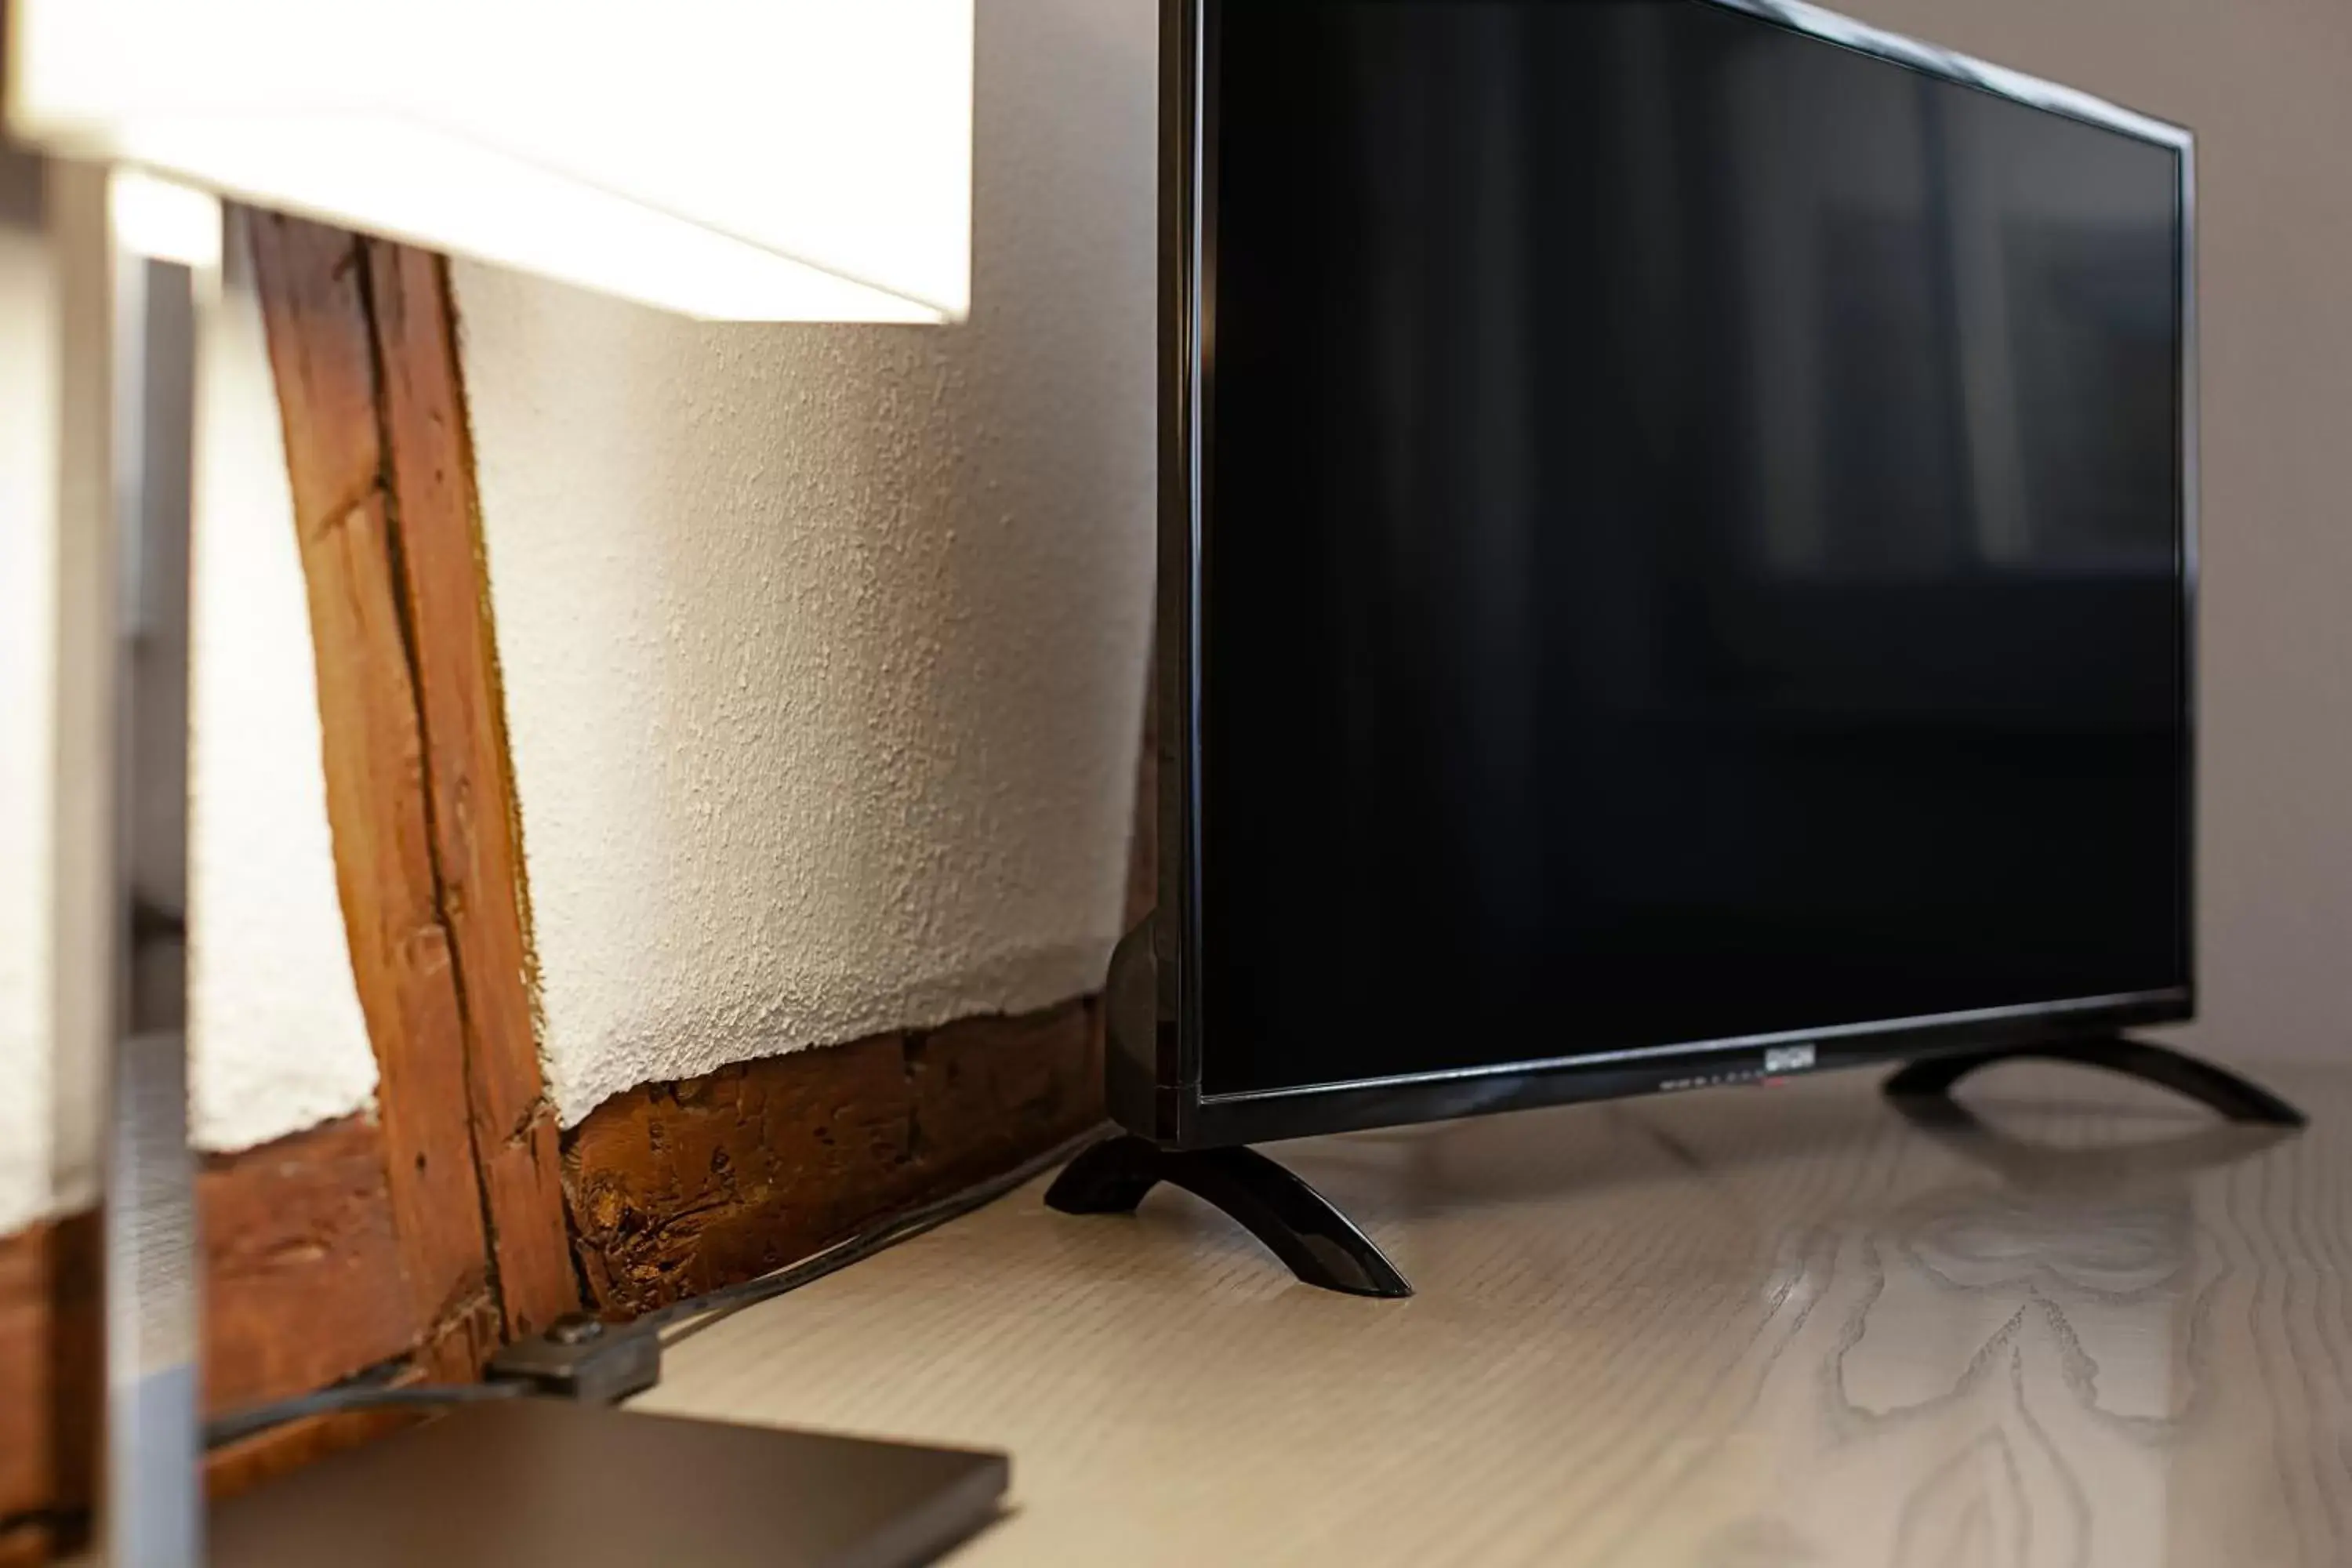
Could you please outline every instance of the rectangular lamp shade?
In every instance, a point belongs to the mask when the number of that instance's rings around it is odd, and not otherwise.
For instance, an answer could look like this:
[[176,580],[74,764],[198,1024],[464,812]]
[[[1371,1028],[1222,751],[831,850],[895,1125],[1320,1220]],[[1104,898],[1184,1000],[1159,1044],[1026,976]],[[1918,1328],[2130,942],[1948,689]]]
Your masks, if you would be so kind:
[[405,0],[390,7],[348,0],[11,0],[5,104],[9,132],[47,153],[143,168],[233,197],[710,319],[939,322],[962,320],[969,303],[974,0]]

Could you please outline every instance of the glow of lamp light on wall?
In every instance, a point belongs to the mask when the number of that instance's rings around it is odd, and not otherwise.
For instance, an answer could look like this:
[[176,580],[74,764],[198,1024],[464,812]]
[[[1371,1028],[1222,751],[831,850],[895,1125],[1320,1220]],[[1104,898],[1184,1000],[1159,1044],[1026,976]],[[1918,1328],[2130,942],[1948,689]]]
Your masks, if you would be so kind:
[[945,322],[969,309],[973,0],[670,0],[658,7],[608,0],[407,0],[391,12],[342,0],[13,0],[5,99],[9,132],[47,153],[148,170],[242,201],[459,254],[707,319]]

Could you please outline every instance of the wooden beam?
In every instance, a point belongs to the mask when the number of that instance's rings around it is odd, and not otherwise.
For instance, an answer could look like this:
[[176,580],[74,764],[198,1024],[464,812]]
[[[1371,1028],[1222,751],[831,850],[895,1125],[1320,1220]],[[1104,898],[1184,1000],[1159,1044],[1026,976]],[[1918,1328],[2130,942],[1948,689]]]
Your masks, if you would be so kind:
[[94,1212],[36,1223],[0,1240],[0,1564],[43,1562],[52,1551],[73,1548],[83,1538],[82,1513],[95,1483],[91,1465],[99,1448],[94,1422],[103,1401],[98,1283],[102,1237]]
[[9,1521],[0,1521],[0,1568],[37,1568],[50,1562],[59,1544],[53,1526],[47,1519],[24,1518]]
[[[412,1408],[353,1411],[292,1421],[206,1453],[205,1464],[206,1492],[215,1500],[233,1496],[316,1460],[428,1419],[431,1413]],[[423,1381],[413,1374],[393,1380],[397,1383]]]
[[58,1496],[55,1387],[57,1364],[53,1298],[58,1224],[45,1220],[0,1240],[0,1522],[47,1509]]
[[990,1016],[757,1060],[677,1083],[644,1086],[606,1100],[565,1137],[564,1169],[583,1274],[598,1310],[624,1317],[776,1269],[886,1216],[979,1183],[1082,1131],[1100,1117],[1100,1011],[1091,997],[1020,1017]]
[[[384,488],[362,249],[352,236],[258,212],[249,216],[256,271],[280,407],[298,536],[308,589],[321,721],[326,791],[341,895],[357,989],[378,1061],[390,1190],[414,1331],[442,1347],[488,1297],[487,1243],[472,1154],[465,1079],[463,1016],[435,885],[421,723],[398,602],[389,496]],[[446,1376],[472,1375],[462,1342],[436,1361]]]
[[399,555],[426,743],[432,828],[442,908],[454,940],[467,1030],[468,1102],[508,1335],[527,1336],[578,1305],[562,1202],[558,1130],[553,1108],[541,1090],[520,821],[512,780],[452,294],[442,258],[407,247],[370,241],[372,296],[392,488],[398,500]]
[[204,1401],[211,1415],[311,1391],[402,1355],[412,1347],[415,1327],[405,1295],[386,1168],[386,1139],[380,1125],[354,1115],[247,1151],[205,1158],[197,1181],[204,1250]]
[[[212,1414],[310,1391],[404,1355],[414,1342],[387,1187],[383,1132],[367,1118],[352,1116],[247,1152],[205,1157],[196,1181],[205,1279],[202,1373],[205,1408]],[[58,1535],[70,1540],[93,1489],[83,1458],[96,1450],[91,1441],[57,1438],[68,1420],[85,1419],[100,1407],[96,1215],[87,1212],[40,1223],[0,1240],[0,1539],[14,1535],[24,1552]],[[222,1462],[236,1476],[258,1473],[251,1456]]]
[[329,810],[357,985],[377,1057],[390,1194],[410,1317],[425,1372],[437,1378],[472,1377],[498,1338],[531,1331],[572,1304],[551,1121],[541,1105],[520,870],[446,278],[436,258],[279,215],[247,215],[280,407],[317,660]]

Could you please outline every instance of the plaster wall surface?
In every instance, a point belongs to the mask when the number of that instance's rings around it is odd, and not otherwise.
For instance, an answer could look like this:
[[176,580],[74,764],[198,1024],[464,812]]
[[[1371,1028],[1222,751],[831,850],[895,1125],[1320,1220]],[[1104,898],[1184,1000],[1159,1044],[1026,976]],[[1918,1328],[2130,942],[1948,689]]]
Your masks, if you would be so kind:
[[315,668],[279,417],[258,303],[233,254],[228,284],[201,315],[195,506],[191,862],[191,1113],[194,1142],[210,1152],[248,1148],[371,1104],[378,1072],[356,993],[336,882],[326,806]]
[[972,319],[957,328],[704,325],[474,265],[455,268],[486,534],[530,879],[550,1089],[567,1124],[617,1090],[768,1054],[979,1014],[1031,1009],[1098,987],[1120,918],[1153,577],[1156,9],[1150,0],[993,0],[979,8]]
[[0,153],[0,1236],[45,1215],[51,1204],[51,1068],[49,1058],[48,941],[50,766],[46,742],[54,722],[51,687],[54,636],[54,333],[46,255],[39,233],[39,190],[29,165]]

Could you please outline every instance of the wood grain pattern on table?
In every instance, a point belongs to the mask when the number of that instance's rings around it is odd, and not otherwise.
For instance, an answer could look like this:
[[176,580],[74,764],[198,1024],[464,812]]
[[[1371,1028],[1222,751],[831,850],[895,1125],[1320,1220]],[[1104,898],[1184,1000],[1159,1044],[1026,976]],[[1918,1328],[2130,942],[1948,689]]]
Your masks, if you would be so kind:
[[1420,1288],[1410,1301],[1349,1300],[1297,1285],[1234,1226],[1181,1193],[1157,1192],[1132,1221],[1048,1212],[1034,1188],[781,1300],[719,1322],[678,1344],[644,1408],[1004,1447],[1013,1453],[1015,1510],[958,1563],[1289,1563],[2048,1565],[2352,1563],[2352,1074],[2276,1074],[2315,1120],[2301,1136],[2243,1131],[2140,1089],[2077,1071],[2006,1068],[1969,1092],[1985,1125],[1927,1130],[1904,1121],[1856,1075],[1314,1141],[1277,1151],[1361,1221]]

